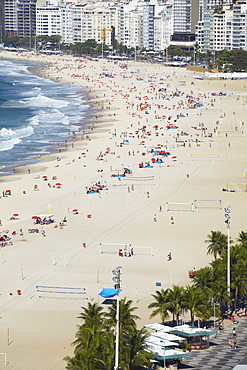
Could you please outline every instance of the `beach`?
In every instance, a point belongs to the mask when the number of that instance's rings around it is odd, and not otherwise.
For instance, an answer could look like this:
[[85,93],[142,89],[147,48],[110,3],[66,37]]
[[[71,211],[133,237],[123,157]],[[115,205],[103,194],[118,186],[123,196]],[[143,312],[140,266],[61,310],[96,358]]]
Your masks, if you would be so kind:
[[[0,342],[1,346],[0,369],[5,367],[5,353],[9,369],[65,369],[64,357],[73,353],[73,341],[81,310],[89,301],[103,303],[99,294],[102,289],[112,287],[112,269],[121,265],[121,296],[133,301],[140,319],[139,326],[152,322],[160,322],[160,317],[149,319],[151,312],[148,307],[156,290],[169,288],[173,285],[190,285],[189,270],[206,266],[213,258],[206,254],[205,240],[211,231],[219,230],[227,234],[224,207],[231,206],[231,238],[235,240],[239,232],[247,229],[244,205],[246,193],[240,190],[245,185],[230,185],[227,192],[227,184],[245,184],[244,172],[246,168],[245,122],[247,98],[245,80],[233,81],[197,79],[194,72],[183,69],[165,68],[160,65],[134,62],[118,63],[65,56],[49,56],[13,53],[2,51],[0,58],[34,61],[40,63],[39,74],[55,81],[79,85],[88,95],[92,113],[88,121],[88,133],[74,132],[73,139],[54,153],[44,155],[33,164],[15,168],[15,174],[1,178],[0,187],[0,203],[1,235],[7,230],[13,244],[1,247],[0,272],[2,282],[0,294]],[[46,221],[42,225],[36,223],[37,217]],[[6,195],[6,190],[11,190],[11,195]],[[171,252],[172,260],[166,259]]]

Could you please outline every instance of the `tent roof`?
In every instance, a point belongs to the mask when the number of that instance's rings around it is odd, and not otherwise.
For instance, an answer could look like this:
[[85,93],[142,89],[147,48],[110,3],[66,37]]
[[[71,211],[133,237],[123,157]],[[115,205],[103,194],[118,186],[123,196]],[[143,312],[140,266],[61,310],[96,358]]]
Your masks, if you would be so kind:
[[167,333],[165,332],[159,331],[157,332],[156,332],[152,334],[151,335],[158,338],[165,340],[176,341],[181,341],[179,340],[183,341],[186,340],[186,339],[177,335]]
[[178,346],[178,344],[172,341],[168,340],[163,340],[159,338],[152,335],[150,335],[146,340],[146,341],[149,346],[153,346],[170,347]]
[[152,350],[151,352],[154,356],[155,358],[159,360],[168,359],[172,359],[184,357],[191,356],[191,355],[187,353],[180,350],[174,349],[167,349],[165,350],[163,349],[159,346],[152,346]]
[[159,331],[169,332],[173,329],[175,328],[165,325],[163,325],[158,323],[154,323],[152,324],[148,324],[144,326],[150,328],[151,328],[151,329]]
[[215,334],[215,332],[202,328],[194,327],[187,325],[183,325],[181,326],[177,326],[173,328],[172,327],[171,333],[172,333],[185,337],[197,337],[202,336]]

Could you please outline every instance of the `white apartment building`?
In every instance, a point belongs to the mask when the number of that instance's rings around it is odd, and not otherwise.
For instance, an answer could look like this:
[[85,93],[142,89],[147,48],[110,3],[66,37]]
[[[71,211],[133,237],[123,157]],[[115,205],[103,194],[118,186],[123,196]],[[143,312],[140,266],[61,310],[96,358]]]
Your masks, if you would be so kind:
[[231,20],[232,15],[232,11],[225,8],[224,10],[223,10],[219,13],[212,13],[211,27],[210,44],[210,49],[213,50],[217,51],[225,49],[227,49],[227,43],[229,43],[229,37],[228,39],[229,33],[228,35],[229,27],[228,29],[229,20]]
[[51,6],[38,7],[36,11],[36,34],[37,36],[41,35],[48,36],[57,35],[61,35],[61,29],[62,31],[61,22],[62,24],[61,15],[61,8],[57,6],[55,6],[49,5]]
[[170,43],[171,36],[173,32],[173,24],[172,7],[171,5],[167,5],[162,9],[154,19],[154,50],[157,51],[163,51],[167,49],[169,47]]
[[102,3],[75,4],[68,3],[57,6],[48,6],[37,8],[37,35],[45,35],[50,36],[56,34],[61,35],[63,43],[71,44],[79,42],[84,42],[90,39],[94,39],[98,43],[104,43],[107,45],[112,45],[112,20],[114,11]]
[[133,11],[124,13],[124,30],[122,35],[121,36],[121,43],[127,46],[127,47],[136,49],[136,47],[140,46],[142,42],[142,34],[140,24],[141,26],[141,16],[137,10],[133,10]]

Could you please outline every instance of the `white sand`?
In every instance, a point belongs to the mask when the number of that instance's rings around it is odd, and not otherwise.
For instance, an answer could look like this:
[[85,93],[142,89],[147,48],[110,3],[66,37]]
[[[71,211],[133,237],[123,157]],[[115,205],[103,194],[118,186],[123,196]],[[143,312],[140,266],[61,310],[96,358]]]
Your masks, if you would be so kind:
[[[196,200],[221,200],[224,207],[230,204],[232,217],[231,236],[235,239],[239,232],[247,230],[244,203],[247,194],[221,191],[228,182],[246,182],[242,174],[246,167],[246,138],[236,134],[218,137],[213,132],[217,121],[221,121],[221,129],[230,131],[241,130],[246,114],[245,81],[210,81],[193,79],[193,72],[177,69],[166,69],[160,66],[130,62],[128,71],[111,62],[93,61],[80,62],[68,57],[15,55],[2,51],[0,57],[32,60],[39,62],[51,63],[51,67],[42,71],[47,77],[81,85],[90,93],[92,108],[101,109],[98,120],[93,116],[94,129],[90,134],[91,140],[76,140],[74,145],[61,153],[44,157],[36,164],[16,169],[16,174],[2,179],[0,192],[11,189],[12,195],[0,199],[2,224],[0,230],[19,231],[12,237],[13,245],[2,248],[0,262],[1,289],[0,302],[1,328],[0,335],[1,353],[7,353],[8,369],[64,369],[66,364],[62,359],[67,355],[72,355],[73,349],[70,344],[73,340],[80,310],[90,300],[101,303],[102,299],[97,295],[103,287],[112,287],[112,269],[122,265],[122,296],[133,300],[141,319],[140,325],[150,322],[148,304],[152,302],[151,294],[160,288],[155,285],[158,281],[165,290],[173,284],[184,285],[191,283],[187,273],[192,267],[201,268],[211,261],[211,256],[206,256],[206,245],[204,241],[211,230],[220,230],[227,234],[223,209],[197,209],[193,212],[166,212],[166,202],[192,203]],[[182,108],[173,109],[185,96],[163,100],[157,90],[166,86],[169,82],[168,92],[181,91],[187,93],[193,90],[196,97],[200,94],[204,107],[195,109]],[[49,206],[58,225],[66,215],[68,221],[63,229],[48,225],[42,226],[47,235],[27,233],[29,228],[36,228],[31,217],[37,214],[48,212]],[[152,156],[148,151],[156,145],[166,143],[172,155],[160,165],[155,163],[153,168],[140,169],[138,163],[151,160]],[[114,254],[99,254],[99,243],[132,244],[137,255],[130,258],[118,257],[116,245]],[[37,293],[35,286],[86,288],[87,295],[48,293]],[[154,181],[119,180],[110,176],[122,172],[123,166],[130,166],[134,173],[127,178],[154,176]],[[106,181],[108,189],[98,194],[86,194],[85,187],[96,181]],[[180,129],[165,129],[168,119],[155,119],[155,115],[175,118],[180,112],[189,117],[179,118],[176,123]],[[193,139],[190,145],[176,147],[174,136],[183,130],[187,132],[181,139]],[[152,132],[149,137],[129,137],[130,132],[134,133],[144,125]],[[213,137],[202,137],[201,131],[191,128],[203,122]],[[138,254],[137,246],[152,247],[155,256]],[[232,97],[207,97],[207,91],[234,93]],[[153,106],[148,113],[136,109],[136,105],[146,101]],[[110,73],[114,74],[114,78],[100,76],[102,65]],[[95,159],[109,147],[111,152],[101,160]],[[21,219],[8,221],[12,213],[18,213]],[[207,155],[212,157],[192,159],[191,154]],[[61,188],[48,187],[47,182],[52,184],[62,182]],[[0,355],[0,369],[4,367],[4,355]],[[118,146],[125,139],[130,140],[128,145]],[[168,262],[166,256],[171,251],[173,260]],[[70,212],[76,207],[80,214],[74,215]],[[196,138],[202,141],[198,147],[195,142]],[[32,190],[35,184],[39,186],[39,191]],[[171,225],[170,216],[175,218],[175,223]],[[154,124],[160,125],[158,131],[153,128]],[[186,80],[186,87],[178,82]],[[164,108],[159,108],[154,104],[163,104]],[[19,235],[20,227],[24,233],[23,237]],[[48,176],[48,181],[41,179],[44,175]],[[171,156],[176,156],[178,160],[172,161]],[[34,174],[38,174],[40,178],[36,180]],[[79,74],[84,77],[70,77]],[[17,289],[23,292],[17,296]],[[56,162],[57,155],[62,159]],[[57,175],[57,181],[51,179]]]

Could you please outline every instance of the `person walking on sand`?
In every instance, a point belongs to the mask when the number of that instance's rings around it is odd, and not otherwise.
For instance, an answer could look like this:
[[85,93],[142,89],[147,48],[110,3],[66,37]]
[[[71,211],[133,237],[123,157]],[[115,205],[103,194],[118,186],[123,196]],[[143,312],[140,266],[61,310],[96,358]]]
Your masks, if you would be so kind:
[[155,213],[154,216],[154,222],[157,222],[157,217]]
[[172,215],[170,218],[171,224],[174,224],[174,217]]
[[167,261],[171,261],[172,260],[172,256],[171,251],[167,256]]

